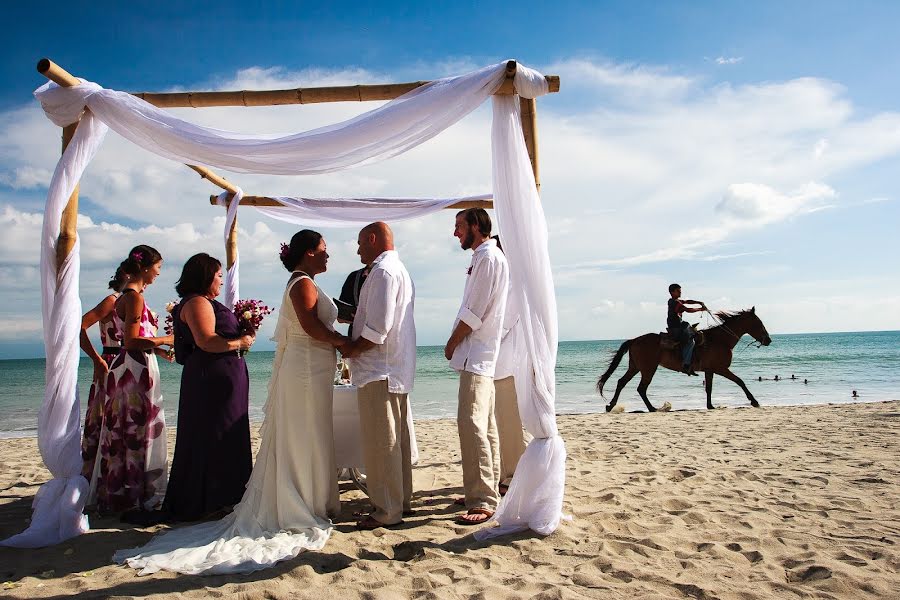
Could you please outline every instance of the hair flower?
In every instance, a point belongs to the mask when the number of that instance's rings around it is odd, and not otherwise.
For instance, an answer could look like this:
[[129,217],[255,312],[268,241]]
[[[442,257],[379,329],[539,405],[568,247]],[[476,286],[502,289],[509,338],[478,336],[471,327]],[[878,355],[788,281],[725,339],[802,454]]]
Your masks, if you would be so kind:
[[290,250],[290,246],[282,241],[280,248],[280,257],[281,259],[285,259],[289,254]]
[[139,262],[143,262],[143,253],[139,251],[138,251],[131,253],[131,257]]

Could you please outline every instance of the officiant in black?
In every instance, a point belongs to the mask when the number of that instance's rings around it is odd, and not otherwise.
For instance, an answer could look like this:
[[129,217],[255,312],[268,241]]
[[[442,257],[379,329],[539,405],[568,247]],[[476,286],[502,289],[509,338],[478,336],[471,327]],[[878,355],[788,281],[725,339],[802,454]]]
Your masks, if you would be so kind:
[[358,304],[361,290],[371,267],[367,265],[359,270],[351,272],[346,279],[342,287],[338,302],[337,303],[339,311],[338,321],[344,323],[352,323]]

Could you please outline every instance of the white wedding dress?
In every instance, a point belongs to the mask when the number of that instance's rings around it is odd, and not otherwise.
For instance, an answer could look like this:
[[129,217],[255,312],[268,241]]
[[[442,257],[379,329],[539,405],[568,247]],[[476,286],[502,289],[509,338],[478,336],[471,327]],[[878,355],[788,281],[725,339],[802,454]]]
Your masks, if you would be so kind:
[[[247,573],[265,568],[298,555],[301,551],[322,549],[333,527],[328,517],[337,515],[340,510],[334,452],[332,410],[332,389],[336,360],[334,348],[307,335],[301,326],[291,303],[289,291],[304,275],[292,280],[285,291],[273,339],[277,344],[261,436],[261,445],[244,496],[231,514],[221,520],[175,529],[155,537],[145,546],[116,552],[114,560],[140,570],[140,576],[166,570],[187,574]],[[331,330],[338,310],[330,297],[318,288],[317,316]]]

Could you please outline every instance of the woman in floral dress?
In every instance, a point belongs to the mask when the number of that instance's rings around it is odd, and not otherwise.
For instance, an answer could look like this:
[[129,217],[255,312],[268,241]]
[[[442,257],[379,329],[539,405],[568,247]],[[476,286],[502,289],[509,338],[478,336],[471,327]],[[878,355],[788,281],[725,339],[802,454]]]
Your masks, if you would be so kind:
[[166,434],[157,356],[168,356],[160,347],[173,344],[172,335],[157,336],[157,317],[144,303],[143,291],[160,273],[163,257],[154,249],[144,244],[134,247],[119,267],[129,278],[115,304],[112,314],[115,324],[122,333],[123,342],[121,350],[111,364],[106,381],[107,398],[100,440],[100,464],[97,491],[98,509],[104,513],[153,508],[161,501],[165,493],[167,474]]
[[[99,462],[97,456],[106,401],[106,379],[109,367],[118,354],[122,343],[122,335],[112,317],[115,303],[128,279],[120,267],[108,286],[114,292],[108,295],[90,311],[83,316],[80,337],[80,347],[93,361],[93,377],[89,392],[82,441],[83,476],[90,482],[90,490],[86,504],[91,505],[95,503],[97,476],[99,472]],[[97,353],[86,331],[96,323],[99,324],[100,333],[101,353]]]

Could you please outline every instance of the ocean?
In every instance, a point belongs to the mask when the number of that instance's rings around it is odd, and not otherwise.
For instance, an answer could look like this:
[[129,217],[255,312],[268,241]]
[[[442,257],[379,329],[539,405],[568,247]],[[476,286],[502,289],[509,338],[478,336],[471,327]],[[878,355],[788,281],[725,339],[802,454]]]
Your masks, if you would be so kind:
[[[736,349],[732,370],[743,379],[762,406],[865,402],[900,399],[900,331],[877,332],[774,335],[771,346],[762,348],[746,345],[752,339],[745,336]],[[596,382],[623,340],[561,342],[558,349],[556,410],[559,415],[603,412],[606,402],[596,391]],[[45,360],[40,359],[0,360],[0,437],[23,437],[36,435],[37,416],[43,397]],[[411,396],[413,415],[418,419],[455,417],[458,376],[449,368],[441,346],[418,347],[415,388]],[[706,409],[703,377],[690,377],[661,368],[656,374],[648,391],[651,402],[658,407],[668,400],[674,410]],[[246,357],[251,383],[251,421],[261,421],[274,352],[254,351]],[[160,361],[167,424],[176,425],[181,366]],[[732,382],[716,376],[713,385],[713,403],[721,408],[750,406],[743,392]],[[646,410],[636,391],[639,375],[625,388],[619,402],[626,411]],[[90,360],[82,356],[79,372],[79,389],[84,411],[92,370]],[[606,385],[604,392],[611,399],[618,378],[624,373],[626,358]],[[853,390],[858,391],[858,399],[851,398]]]

